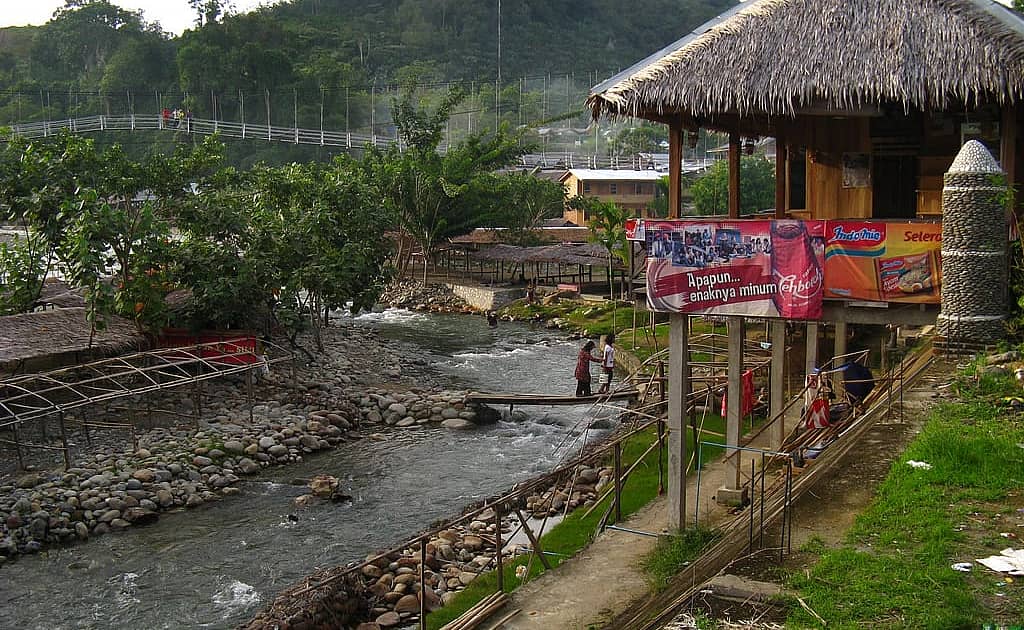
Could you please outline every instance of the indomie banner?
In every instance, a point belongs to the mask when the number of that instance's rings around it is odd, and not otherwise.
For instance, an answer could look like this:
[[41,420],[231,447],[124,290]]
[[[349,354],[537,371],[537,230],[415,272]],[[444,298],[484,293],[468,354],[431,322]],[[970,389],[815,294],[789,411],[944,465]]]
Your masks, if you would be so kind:
[[643,221],[643,232],[647,246],[647,283],[649,304],[655,311],[818,320],[822,315],[825,221],[771,220],[699,221]]
[[825,298],[890,302],[935,303],[940,302],[941,266],[941,223],[858,221],[830,221],[826,225]]

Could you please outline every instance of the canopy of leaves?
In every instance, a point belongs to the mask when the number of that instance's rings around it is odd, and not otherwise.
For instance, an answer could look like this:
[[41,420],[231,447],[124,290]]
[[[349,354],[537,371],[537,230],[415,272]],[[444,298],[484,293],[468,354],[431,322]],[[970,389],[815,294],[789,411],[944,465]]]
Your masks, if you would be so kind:
[[[740,163],[740,193],[741,215],[748,215],[774,207],[775,183],[774,164],[760,156],[743,156]],[[695,181],[691,189],[696,214],[703,215],[727,214],[728,210],[728,161],[722,160],[714,163],[707,173]]]

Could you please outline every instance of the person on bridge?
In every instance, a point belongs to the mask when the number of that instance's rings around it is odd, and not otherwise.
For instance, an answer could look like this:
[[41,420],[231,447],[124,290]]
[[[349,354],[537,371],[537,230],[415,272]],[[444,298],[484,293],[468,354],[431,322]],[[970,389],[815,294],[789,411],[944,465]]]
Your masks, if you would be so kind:
[[609,392],[611,382],[615,364],[615,353],[613,345],[615,338],[614,332],[608,334],[605,340],[602,363],[602,371],[600,379],[601,385],[597,394],[605,394]]
[[592,396],[591,385],[590,362],[600,362],[602,359],[595,357],[591,353],[595,346],[594,341],[588,340],[584,345],[579,352],[575,375],[577,382],[576,397]]

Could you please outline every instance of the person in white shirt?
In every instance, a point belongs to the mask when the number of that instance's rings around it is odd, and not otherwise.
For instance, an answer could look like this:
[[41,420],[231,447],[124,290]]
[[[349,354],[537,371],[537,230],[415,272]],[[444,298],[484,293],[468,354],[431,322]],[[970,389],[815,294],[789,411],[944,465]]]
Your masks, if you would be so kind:
[[606,337],[601,365],[600,388],[597,394],[606,394],[609,390],[615,365],[615,353],[613,345],[615,338],[615,334],[611,333]]

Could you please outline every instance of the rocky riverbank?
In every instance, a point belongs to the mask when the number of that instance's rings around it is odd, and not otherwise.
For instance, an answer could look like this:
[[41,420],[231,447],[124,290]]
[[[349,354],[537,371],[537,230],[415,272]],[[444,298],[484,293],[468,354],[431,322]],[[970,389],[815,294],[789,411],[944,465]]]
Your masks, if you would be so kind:
[[468,305],[465,301],[454,294],[451,289],[443,285],[433,284],[425,285],[418,281],[412,280],[397,280],[387,287],[380,296],[380,303],[396,308],[404,308],[417,311],[430,312],[473,313],[474,309]]
[[[68,471],[59,465],[59,451],[31,451],[28,472],[13,471],[14,456],[4,454],[9,467],[0,477],[0,566],[21,554],[35,553],[47,547],[88,539],[131,526],[154,523],[162,513],[196,506],[238,493],[237,482],[269,466],[281,466],[380,432],[437,426],[452,429],[468,429],[499,419],[498,411],[464,404],[465,391],[448,391],[439,387],[413,388],[406,383],[416,364],[404,365],[387,343],[362,330],[356,336],[350,327],[325,330],[325,351],[312,366],[278,367],[258,380],[251,410],[243,381],[229,379],[207,382],[200,394],[200,418],[183,422],[195,408],[194,391],[167,390],[127,402],[138,410],[142,405],[176,414],[174,423],[158,419],[150,429],[135,425],[135,446],[122,431],[74,431],[68,436],[75,456]],[[86,410],[67,414],[67,420],[125,421],[125,411]],[[49,442],[57,446],[55,427],[50,427]],[[45,441],[45,433],[31,437],[34,442]],[[381,378],[387,378],[387,388],[378,385]]]
[[[418,620],[421,599],[428,613],[447,604],[482,574],[496,568],[497,532],[501,528],[502,546],[506,561],[518,554],[530,552],[529,545],[508,541],[523,538],[518,516],[504,516],[499,523],[494,509],[488,508],[474,514],[470,520],[435,531],[426,541],[425,550],[417,544],[386,554],[372,554],[362,563],[318,571],[277,597],[276,601],[244,627],[248,630],[307,630],[315,628],[353,627],[359,630],[378,630],[407,625]],[[546,490],[525,496],[516,503],[502,506],[504,514],[514,514],[516,509],[525,512],[529,526],[535,530],[539,524],[530,520],[566,513],[580,507],[590,507],[613,482],[614,470],[607,467],[580,466],[576,471],[553,483]],[[310,585],[325,584],[310,591]],[[419,582],[422,569],[423,589]]]

